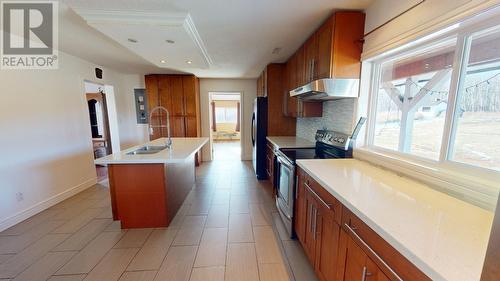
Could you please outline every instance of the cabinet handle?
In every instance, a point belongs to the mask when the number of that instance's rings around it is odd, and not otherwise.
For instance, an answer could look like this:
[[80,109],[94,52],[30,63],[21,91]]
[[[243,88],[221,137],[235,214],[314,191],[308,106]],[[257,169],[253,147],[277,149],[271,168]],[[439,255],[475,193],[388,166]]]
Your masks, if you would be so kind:
[[[308,217],[312,218],[312,206],[310,203],[308,206],[309,211],[308,209],[308,213],[311,215]],[[311,218],[309,221],[309,231],[312,232],[313,226]]]
[[314,195],[314,197],[316,197],[324,206],[330,210],[331,210],[331,209],[333,205],[333,204],[326,203],[314,190],[312,190],[310,186],[306,183],[305,184],[305,185],[310,193]]
[[368,272],[367,268],[365,265],[363,268],[361,281],[366,281],[366,277],[368,277],[372,276],[372,273]]
[[316,234],[317,230],[317,210],[316,208],[312,209],[314,210],[314,214],[313,218],[314,216],[313,231],[312,229],[313,235],[313,240],[316,240],[317,232]]
[[[358,244],[368,251],[370,255],[374,257],[383,267],[387,269],[393,277],[393,278],[390,279],[393,280],[404,281],[375,251],[357,234],[355,230],[356,228],[349,226],[346,222],[344,225],[344,229],[355,241]],[[363,270],[363,278],[367,279],[366,278],[366,277],[371,275],[371,273],[367,272],[368,271]]]
[[296,182],[295,187],[295,199],[298,199],[299,187],[299,175],[296,175],[295,184]]
[[312,73],[311,75],[312,79],[310,80],[314,80],[316,78],[315,71],[315,60],[313,57],[311,64],[311,73]]

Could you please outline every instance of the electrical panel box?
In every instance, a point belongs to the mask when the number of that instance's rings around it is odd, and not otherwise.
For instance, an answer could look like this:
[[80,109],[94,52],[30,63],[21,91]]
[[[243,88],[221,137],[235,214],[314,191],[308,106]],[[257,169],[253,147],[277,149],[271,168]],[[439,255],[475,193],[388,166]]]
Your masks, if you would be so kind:
[[149,119],[148,115],[148,108],[146,94],[146,90],[144,89],[134,89],[135,101],[136,110],[137,122],[139,124],[148,124]]

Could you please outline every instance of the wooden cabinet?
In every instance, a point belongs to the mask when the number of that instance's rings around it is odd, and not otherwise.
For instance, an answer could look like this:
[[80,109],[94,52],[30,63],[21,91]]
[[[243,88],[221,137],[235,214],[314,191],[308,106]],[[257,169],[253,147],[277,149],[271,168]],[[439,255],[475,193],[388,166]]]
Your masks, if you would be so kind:
[[[330,78],[355,78],[359,79],[361,67],[360,59],[362,50],[362,40],[363,36],[365,15],[361,12],[336,12],[322,24],[320,28],[309,37],[303,45],[291,56],[287,62],[287,91],[293,90],[317,79]],[[284,113],[287,116],[298,117],[322,117],[322,102],[304,102],[295,98],[290,97],[289,94],[284,96],[287,107]]]
[[295,232],[299,240],[303,246],[307,256],[314,267],[317,275],[321,281],[332,281],[336,280],[338,272],[337,261],[339,248],[341,212],[342,208],[340,204],[336,199],[321,188],[319,184],[306,174],[303,170],[299,169],[297,174],[298,180],[297,196],[295,214]]
[[303,247],[309,260],[313,266],[318,279],[322,281],[334,281],[338,280],[353,281],[363,280],[367,281],[406,280],[431,280],[343,205],[305,172],[298,167],[297,176],[297,197],[295,205],[294,222],[294,230],[296,235]]
[[268,101],[267,136],[295,136],[296,132],[296,118],[285,116],[283,108],[285,107],[283,96],[285,92],[286,84],[286,65],[284,64],[273,63],[268,65],[264,70],[257,81],[257,90],[259,96],[266,96]]
[[267,143],[266,152],[266,170],[268,177],[268,178],[271,182],[272,186],[274,187],[276,186],[275,177],[275,158],[276,156],[274,152],[275,149],[273,145],[269,142]]
[[[199,92],[198,78],[192,75],[153,75],[145,75],[145,80],[149,111],[158,106],[162,106],[168,109],[170,116],[170,128],[172,137],[196,137],[200,135],[200,115]],[[164,126],[165,121],[164,112],[158,111],[153,114],[152,126]],[[150,137],[151,140],[158,138],[167,136],[167,129],[163,127],[160,129],[153,128],[153,133]]]

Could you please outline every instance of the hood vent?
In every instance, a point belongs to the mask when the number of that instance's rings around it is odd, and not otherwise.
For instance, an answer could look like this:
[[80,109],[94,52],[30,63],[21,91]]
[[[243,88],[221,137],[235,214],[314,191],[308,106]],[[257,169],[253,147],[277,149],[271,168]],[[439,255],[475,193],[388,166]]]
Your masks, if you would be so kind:
[[329,78],[325,79],[321,79],[313,81],[303,86],[290,91],[290,97],[296,97],[302,100],[330,100],[346,98],[357,98],[359,91],[359,79],[348,79]]

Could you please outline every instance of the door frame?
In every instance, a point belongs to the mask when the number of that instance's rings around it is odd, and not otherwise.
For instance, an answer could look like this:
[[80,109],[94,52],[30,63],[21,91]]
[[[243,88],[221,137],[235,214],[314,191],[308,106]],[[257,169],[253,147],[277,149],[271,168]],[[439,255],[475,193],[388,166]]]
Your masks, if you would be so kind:
[[213,116],[211,104],[213,100],[213,95],[239,95],[240,110],[239,114],[240,122],[240,160],[244,159],[243,158],[243,141],[244,133],[243,135],[244,130],[243,109],[244,108],[243,101],[243,91],[208,91],[208,105],[209,135],[210,157],[210,161],[212,161],[214,153],[213,146],[212,128],[213,120],[212,116]]

